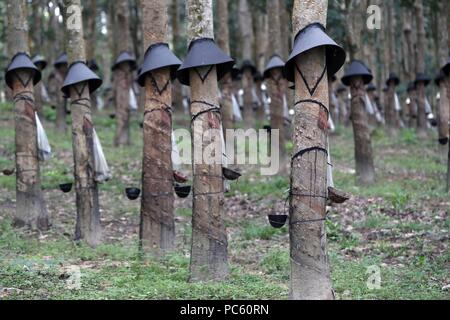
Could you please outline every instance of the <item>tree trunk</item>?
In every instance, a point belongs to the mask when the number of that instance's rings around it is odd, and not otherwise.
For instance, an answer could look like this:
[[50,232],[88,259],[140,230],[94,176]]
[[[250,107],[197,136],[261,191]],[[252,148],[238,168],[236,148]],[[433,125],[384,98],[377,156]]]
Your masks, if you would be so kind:
[[[114,72],[116,116],[116,132],[114,141],[114,145],[117,146],[130,145],[130,115],[129,94],[133,79],[132,78],[132,71],[128,62],[126,62],[119,65]],[[117,58],[119,54],[125,51],[131,53],[131,47],[129,22],[130,14],[128,0],[122,0],[114,2],[116,6],[115,11],[116,15],[117,31],[115,39],[117,40],[116,49],[117,47],[116,58]]]
[[[70,91],[72,123],[72,139],[74,159],[74,172],[76,196],[77,218],[75,233],[75,240],[85,240],[87,244],[93,247],[97,246],[101,240],[101,234],[100,217],[98,197],[98,187],[94,177],[94,149],[93,132],[94,128],[91,113],[91,106],[89,90],[89,86],[84,82],[71,87]],[[69,65],[74,62],[79,61],[85,61],[85,50],[83,34],[82,17],[82,8],[80,4],[80,0],[64,0],[64,10],[66,25],[66,45],[68,56]]]
[[86,7],[85,13],[86,27],[85,38],[86,52],[86,56],[87,62],[95,58],[96,38],[96,21],[97,7],[96,0],[87,1],[88,5]]
[[[176,55],[180,56],[179,48],[183,45],[184,47],[184,42],[182,41],[180,25],[180,14],[179,9],[180,5],[179,0],[172,0],[171,13],[172,37],[173,41],[173,45],[174,51]],[[173,105],[175,109],[174,112],[179,112],[181,115],[183,112],[183,104],[182,85],[178,80],[174,80],[172,87],[173,87]],[[219,14],[219,20],[222,18]]]
[[[221,105],[223,126],[224,133],[224,137],[226,140],[226,129],[233,129],[233,117],[232,94],[232,79],[230,71],[223,78],[221,82],[222,101]],[[227,0],[218,0],[217,5],[218,29],[221,31],[217,33],[218,45],[226,54],[230,54],[229,41],[229,30],[228,21],[229,17],[228,2]]]
[[[285,130],[284,121],[283,98],[285,94],[285,88],[283,76],[281,68],[271,70],[270,78],[266,80],[269,94],[271,100],[270,107],[270,115],[271,129],[279,129],[279,137],[280,155],[283,160],[286,153],[285,146]],[[281,32],[279,0],[267,0],[267,6],[269,30],[270,55],[268,59],[275,54],[282,55],[281,48],[282,50],[282,39]]]
[[[28,227],[32,229],[45,230],[49,228],[50,223],[46,207],[41,189],[40,176],[40,169],[38,157],[37,134],[35,116],[35,107],[33,93],[33,81],[28,81],[34,76],[31,72],[24,70],[19,70],[13,80],[13,88],[12,92],[15,104],[14,108],[15,120],[15,147],[16,169],[16,210],[14,218],[14,225],[18,227]],[[28,24],[26,18],[26,4],[24,0],[8,0],[6,9],[12,19],[8,19],[8,23],[7,27],[8,33],[9,54],[12,58],[17,52],[29,52],[28,43]]]
[[[220,135],[214,134],[215,130],[220,130],[221,121],[217,113],[205,112],[198,116],[192,124],[193,149],[193,172],[194,176],[193,197],[192,240],[190,271],[190,281],[197,281],[223,279],[228,276],[227,245],[227,236],[223,216],[224,212],[223,207],[224,203],[222,169],[220,164],[206,164],[205,161],[200,161],[206,146],[213,144],[221,148]],[[190,72],[191,98],[191,114],[195,116],[201,112],[209,109],[211,105],[218,106],[217,88],[217,78],[216,67],[212,66],[211,70],[204,82],[193,68]],[[190,42],[199,38],[214,38],[213,27],[212,0],[187,0],[188,24],[188,37]],[[196,68],[200,74],[205,74],[210,67]],[[200,101],[203,103],[192,103],[194,101]]]
[[[450,107],[447,92],[447,84],[444,78],[439,85],[440,97],[438,109],[439,108],[438,116],[439,114],[439,122],[438,126],[439,132],[439,140],[441,143],[443,151],[447,151],[449,134]],[[437,59],[439,67],[444,66],[446,62],[448,57],[448,39],[449,35],[447,29],[441,26],[446,26],[447,13],[443,2],[437,3],[438,7],[438,25],[437,32],[439,41],[438,42],[438,59]]]
[[364,100],[365,88],[361,77],[355,77],[350,80],[351,90],[351,115],[353,126],[355,145],[355,152],[356,174],[358,178],[358,184],[365,185],[372,184],[375,179],[375,174],[372,151],[370,132],[368,124],[368,116],[365,110]]
[[[142,186],[142,196],[140,234],[141,245],[144,250],[149,251],[158,256],[174,248],[175,242],[174,202],[173,187],[173,175],[171,154],[172,150],[172,90],[170,80],[170,68],[163,68],[154,71],[146,77],[145,90],[144,135]],[[145,50],[152,44],[163,42],[167,43],[167,25],[168,21],[167,4],[165,0],[141,1],[141,8],[143,15],[143,41]]]
[[[325,120],[328,115],[328,109],[324,110],[318,104],[329,105],[327,74],[318,83],[315,91],[311,96],[303,82],[300,74],[295,72],[295,100],[299,102],[314,99],[318,103],[306,102],[295,104],[295,114],[293,122],[293,155],[299,155],[292,158],[291,178],[290,218],[290,246],[291,266],[290,299],[334,299],[327,256],[325,227],[327,180],[327,125]],[[309,24],[317,21],[326,26],[327,6],[329,1],[323,0],[311,1],[295,0],[293,11],[293,30],[295,34]],[[297,57],[296,63],[306,76],[306,82],[316,82],[325,66],[325,51],[323,47],[310,50]],[[314,222],[300,223],[307,220],[314,220]],[[302,196],[306,194],[313,195],[308,197]]]
[[[416,22],[417,32],[416,60],[416,74],[425,72],[425,62],[424,58],[425,42],[425,32],[423,10],[423,4],[422,0],[415,0],[414,5]],[[417,117],[417,132],[419,136],[423,138],[427,135],[426,128],[427,130],[427,122],[425,110],[425,86],[423,82],[419,82],[417,85],[417,100],[418,104]]]

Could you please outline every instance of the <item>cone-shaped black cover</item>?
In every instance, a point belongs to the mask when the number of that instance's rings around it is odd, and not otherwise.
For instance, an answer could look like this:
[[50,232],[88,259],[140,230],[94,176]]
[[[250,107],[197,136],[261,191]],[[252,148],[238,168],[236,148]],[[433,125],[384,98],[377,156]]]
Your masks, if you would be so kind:
[[415,81],[414,81],[416,85],[420,82],[423,82],[425,85],[426,86],[430,83],[431,79],[426,75],[422,73],[418,73],[420,74],[417,74]]
[[407,88],[407,92],[410,92],[415,90],[416,89],[415,84],[414,82],[409,82]]
[[101,86],[102,82],[98,75],[97,75],[83,62],[79,61],[73,63],[69,68],[67,75],[62,86],[61,90],[66,96],[70,96],[70,92],[69,88],[72,86],[82,82],[88,81],[89,85],[89,90],[91,94],[93,92]]
[[115,61],[112,67],[112,70],[114,70],[122,63],[128,62],[133,70],[136,69],[136,60],[129,52],[123,51],[125,52],[121,52]]
[[264,78],[269,78],[270,76],[270,72],[272,69],[279,68],[284,68],[285,63],[284,62],[281,58],[281,57],[277,55],[273,55],[270,59],[265,68],[264,73]]
[[138,82],[140,86],[145,86],[145,77],[147,73],[161,68],[170,67],[171,80],[175,80],[177,70],[181,64],[181,60],[171,51],[167,43],[157,43],[150,46],[147,50],[144,56],[144,60],[139,72],[138,77]]
[[447,63],[443,66],[442,71],[443,71],[445,75],[449,76],[450,72],[450,56],[449,54],[447,61]]
[[286,63],[285,67],[286,77],[289,81],[293,82],[295,78],[295,60],[298,55],[317,47],[326,46],[326,63],[328,76],[332,76],[345,64],[346,54],[343,48],[338,45],[327,35],[323,26],[318,23],[313,23],[301,30],[295,37],[293,49]]
[[349,86],[350,84],[350,79],[353,77],[357,76],[361,76],[363,79],[364,84],[368,84],[372,81],[373,77],[370,71],[361,60],[353,60],[346,68],[345,73],[341,80],[344,85]]
[[442,68],[436,76],[434,80],[434,81],[436,85],[436,86],[440,86],[440,82],[445,79],[445,75],[443,70]]
[[17,53],[12,59],[9,65],[6,70],[5,77],[6,84],[12,89],[13,81],[13,76],[14,72],[21,69],[25,69],[29,70],[33,72],[33,84],[35,85],[39,82],[41,78],[41,74],[40,70],[36,67],[27,54],[22,52],[23,53]]
[[231,70],[232,78],[234,80],[240,80],[241,78],[241,74],[240,69],[239,69],[235,67],[234,66]]
[[217,80],[220,80],[226,73],[230,71],[234,64],[234,60],[222,51],[211,38],[203,38],[194,40],[190,44],[188,53],[180,68],[177,70],[177,76],[180,82],[185,85],[190,85],[189,69],[193,68],[216,65],[217,73]]
[[264,78],[262,74],[259,71],[255,73],[253,77],[254,82],[260,82],[264,81]]
[[66,53],[63,53],[55,60],[54,65],[56,68],[58,65],[67,64],[68,64],[68,58]]
[[376,91],[376,87],[372,82],[368,84],[366,88],[366,90],[367,92]]
[[347,89],[344,85],[340,84],[336,87],[338,88],[336,90],[338,93],[346,91]]
[[40,54],[36,54],[36,55],[32,57],[32,62],[37,66],[41,65],[40,69],[42,70],[46,68],[47,64],[47,62],[45,58],[41,55]]
[[390,81],[392,81],[395,83],[395,87],[396,86],[400,84],[400,80],[398,76],[394,73],[390,73],[388,79],[386,81],[386,85],[388,85]]
[[87,65],[93,72],[94,70],[94,72],[99,70],[99,67],[95,59],[93,59],[88,61]]
[[252,74],[254,74],[258,71],[254,64],[249,60],[247,59],[243,61],[240,68],[241,73],[243,73],[245,69],[250,69]]

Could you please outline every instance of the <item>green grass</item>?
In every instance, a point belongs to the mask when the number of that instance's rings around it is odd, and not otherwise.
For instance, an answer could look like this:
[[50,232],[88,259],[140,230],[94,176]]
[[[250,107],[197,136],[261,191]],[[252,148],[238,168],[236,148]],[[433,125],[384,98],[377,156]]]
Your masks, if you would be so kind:
[[269,225],[263,225],[265,226],[258,225],[254,222],[250,222],[250,223],[245,224],[242,234],[243,238],[246,240],[258,239],[265,240],[270,240],[273,236],[286,233],[287,229],[285,227],[278,229],[273,228]]

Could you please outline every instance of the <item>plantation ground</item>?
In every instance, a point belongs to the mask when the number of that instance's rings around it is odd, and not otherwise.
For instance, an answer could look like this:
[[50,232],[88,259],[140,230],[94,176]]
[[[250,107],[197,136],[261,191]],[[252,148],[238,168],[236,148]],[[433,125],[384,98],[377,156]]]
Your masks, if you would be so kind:
[[[288,187],[288,177],[261,177],[255,172],[246,172],[227,195],[225,217],[229,235],[229,257],[232,276],[225,282],[188,284],[191,226],[191,198],[176,201],[177,250],[160,261],[147,256],[140,256],[137,247],[139,215],[139,201],[128,201],[124,194],[124,187],[140,185],[142,134],[139,126],[140,116],[134,115],[132,125],[133,147],[113,149],[114,120],[108,118],[109,110],[95,115],[94,119],[106,156],[114,175],[112,180],[100,186],[100,197],[104,244],[95,249],[74,243],[71,239],[73,233],[76,213],[74,192],[63,194],[58,190],[58,184],[72,181],[72,158],[71,135],[57,135],[53,129],[54,112],[47,107],[45,125],[54,153],[53,158],[41,166],[42,180],[48,208],[53,220],[52,230],[42,233],[11,229],[10,225],[15,206],[15,177],[0,176],[0,299],[271,299],[286,299],[288,294],[289,276],[288,233],[286,228],[275,230],[268,225],[266,217],[272,210],[281,212],[284,208],[285,191]],[[419,141],[413,131],[403,130],[395,136],[387,136],[380,128],[374,131],[373,138],[378,183],[366,189],[355,186],[352,132],[350,128],[340,128],[331,138],[331,151],[334,162],[336,186],[354,195],[345,205],[330,207],[327,225],[329,255],[334,288],[338,299],[450,299],[450,253],[448,247],[450,236],[450,201],[444,190],[446,166],[444,156],[437,144],[436,134],[431,132],[429,141]],[[14,167],[14,133],[11,106],[6,104],[0,106],[0,170]],[[81,289],[68,289],[67,282],[71,265],[81,267]],[[368,289],[367,281],[374,266],[381,269],[380,289]],[[182,117],[176,115],[176,127],[183,125]]]

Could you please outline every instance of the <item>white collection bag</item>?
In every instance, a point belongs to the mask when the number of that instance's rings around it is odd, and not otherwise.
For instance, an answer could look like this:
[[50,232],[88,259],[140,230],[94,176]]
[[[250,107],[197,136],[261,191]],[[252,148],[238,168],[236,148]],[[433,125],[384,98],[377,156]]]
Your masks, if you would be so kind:
[[232,101],[233,113],[235,121],[242,121],[242,115],[241,113],[239,104],[234,94],[232,94]]
[[48,138],[44,129],[36,112],[35,111],[35,116],[37,132],[38,152],[38,157],[40,161],[45,161],[51,158],[51,147],[49,143]]
[[136,111],[138,108],[136,96],[133,89],[131,88],[130,87],[129,96],[129,106],[131,110]]
[[102,149],[102,147],[96,132],[94,128],[93,131],[94,158],[95,172],[95,181],[100,183],[109,180],[112,176]]

